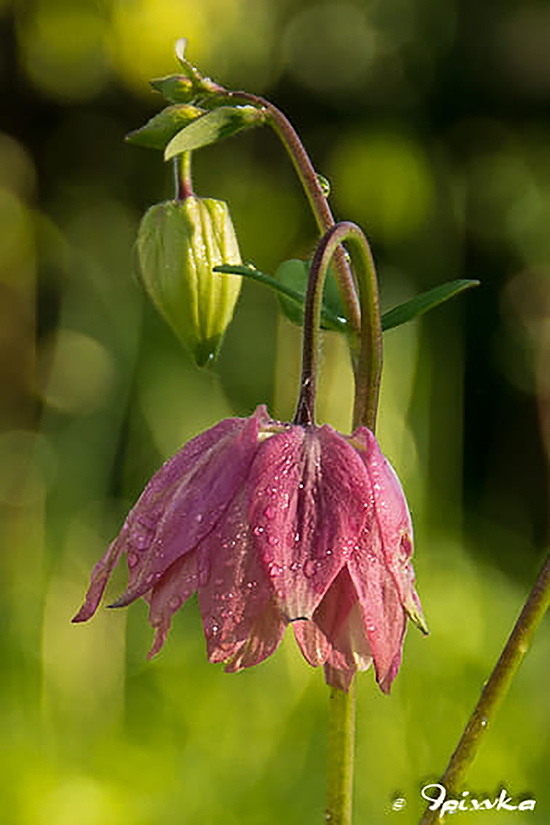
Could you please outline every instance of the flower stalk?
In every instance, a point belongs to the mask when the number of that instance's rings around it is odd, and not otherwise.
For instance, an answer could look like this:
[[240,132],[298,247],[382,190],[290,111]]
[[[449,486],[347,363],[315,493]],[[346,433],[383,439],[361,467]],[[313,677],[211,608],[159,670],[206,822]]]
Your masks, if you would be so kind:
[[330,691],[327,767],[327,794],[325,820],[332,825],[350,825],[352,820],[352,803],[355,727],[355,710],[356,678],[354,677],[348,693],[333,686]]
[[[311,266],[305,302],[302,371],[300,393],[294,423],[311,427],[315,421],[314,409],[318,362],[320,329],[323,289],[330,262],[346,240],[355,252],[355,267],[361,304],[361,327],[359,359],[356,364],[355,379],[354,428],[363,424],[374,432],[382,364],[382,333],[376,273],[368,241],[358,226],[350,222],[341,222],[328,230],[319,244]],[[325,819],[333,825],[351,825],[352,809],[355,726],[355,677],[348,692],[334,686],[330,688],[327,770],[327,795]]]
[[[230,91],[219,87],[219,92],[226,98],[233,101],[238,100],[245,101],[264,109],[268,115],[268,120],[285,147],[305,192],[320,232],[325,233],[335,226],[335,220],[316,172],[301,139],[287,117],[271,102],[255,94],[239,91]],[[334,251],[334,264],[342,301],[352,330],[358,335],[361,325],[361,316],[360,305],[346,253],[341,246]]]
[[189,197],[193,197],[194,193],[192,180],[191,163],[191,152],[186,152],[175,157],[173,162],[174,166],[175,200],[179,201],[183,201]]
[[319,346],[320,324],[323,288],[330,261],[343,242],[347,242],[353,252],[361,305],[361,327],[359,356],[355,371],[355,390],[353,428],[364,425],[374,432],[376,421],[382,363],[382,333],[376,274],[370,247],[362,231],[356,224],[347,221],[336,224],[324,236],[319,244],[311,266],[305,305],[301,391],[294,423],[306,425],[314,422],[314,406]]
[[[446,789],[448,794],[460,788],[481,744],[482,737],[499,704],[507,693],[513,678],[529,648],[537,628],[550,604],[550,554],[549,554],[497,663],[489,679],[483,689],[479,700],[467,724],[459,742],[440,781]],[[421,819],[419,825],[429,825],[440,820],[440,811],[427,809]]]

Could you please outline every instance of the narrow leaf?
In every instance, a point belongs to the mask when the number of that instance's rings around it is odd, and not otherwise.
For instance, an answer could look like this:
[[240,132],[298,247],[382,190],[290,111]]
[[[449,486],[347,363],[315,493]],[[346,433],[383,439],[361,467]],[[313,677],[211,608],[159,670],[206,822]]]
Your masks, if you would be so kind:
[[[289,314],[285,313],[290,320],[300,326],[303,326],[303,310],[305,298],[303,293],[287,285],[276,280],[250,265],[239,266],[235,265],[221,265],[213,269],[217,272],[242,275],[271,288],[277,293],[280,300],[284,299],[297,309],[291,310]],[[321,325],[323,329],[343,332],[347,325],[345,319],[335,314],[323,303],[321,314]]]
[[396,307],[382,315],[382,327],[384,331],[401,325],[419,316],[436,307],[467,289],[480,285],[479,280],[471,280],[459,279],[438,286],[416,296],[412,299]]
[[244,129],[260,125],[265,122],[265,112],[252,106],[221,106],[203,115],[176,134],[165,149],[164,160],[169,160],[182,152],[197,149],[233,135]]
[[129,133],[126,137],[127,142],[145,147],[163,150],[175,136],[185,127],[204,114],[204,110],[190,105],[174,105],[167,107],[152,118],[142,127]]
[[[215,268],[217,272],[242,275],[257,281],[273,289],[277,294],[282,311],[289,320],[299,326],[303,326],[303,311],[305,300],[305,284],[307,285],[308,264],[304,261],[293,259],[283,263],[277,271],[277,279],[263,273],[252,265],[238,266],[223,265]],[[479,285],[480,281],[463,279],[445,283],[425,292],[381,315],[382,329],[386,331],[408,322],[445,302],[466,290]],[[334,283],[336,294],[328,297],[325,289],[321,314],[321,325],[323,329],[345,333],[349,326],[343,314],[336,284]],[[332,276],[330,272],[326,284]],[[282,270],[283,278],[279,280]]]

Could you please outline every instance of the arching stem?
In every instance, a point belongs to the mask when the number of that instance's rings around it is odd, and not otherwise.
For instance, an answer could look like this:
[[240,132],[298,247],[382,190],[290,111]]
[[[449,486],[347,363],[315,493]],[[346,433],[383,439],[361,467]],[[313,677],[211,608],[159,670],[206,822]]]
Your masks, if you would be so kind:
[[[320,232],[324,233],[335,225],[334,217],[310,158],[297,133],[288,119],[279,109],[266,99],[250,93],[239,91],[230,91],[219,86],[219,94],[232,102],[239,101],[250,103],[267,111],[270,124],[283,143],[296,171],[309,202]],[[352,273],[343,247],[337,247],[334,253],[334,267],[339,289],[346,315],[353,333],[350,343],[353,351],[357,348],[357,337],[360,330],[360,306]]]
[[294,422],[307,426],[313,424],[318,362],[321,309],[324,283],[332,257],[343,242],[348,244],[353,256],[361,305],[360,349],[355,371],[355,392],[353,422],[354,428],[363,424],[374,432],[376,421],[382,363],[382,334],[376,274],[370,246],[362,231],[355,223],[341,222],[332,227],[323,237],[318,245],[310,270],[305,306],[302,367],[300,391]]

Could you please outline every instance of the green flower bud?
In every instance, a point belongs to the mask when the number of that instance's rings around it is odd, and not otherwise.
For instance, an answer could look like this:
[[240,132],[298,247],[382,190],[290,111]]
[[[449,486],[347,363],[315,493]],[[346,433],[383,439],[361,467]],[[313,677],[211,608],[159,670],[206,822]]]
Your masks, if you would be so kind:
[[137,246],[143,283],[154,303],[199,365],[203,365],[216,356],[226,329],[231,320],[241,286],[242,277],[213,272],[213,268],[222,264],[241,264],[241,258],[237,240],[227,205],[221,201],[190,196],[180,201],[169,201],[152,206],[143,217],[139,230]]

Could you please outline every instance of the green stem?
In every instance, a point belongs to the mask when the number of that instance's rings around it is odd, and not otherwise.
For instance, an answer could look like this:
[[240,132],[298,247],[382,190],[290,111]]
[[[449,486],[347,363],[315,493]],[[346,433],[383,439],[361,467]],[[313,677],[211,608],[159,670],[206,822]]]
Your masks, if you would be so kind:
[[[483,734],[500,701],[505,697],[512,680],[529,648],[535,632],[543,617],[550,603],[550,553],[543,567],[496,665],[467,724],[463,734],[440,781],[447,791],[448,795],[459,789],[474,758],[480,745]],[[427,809],[418,825],[430,825],[436,821],[440,821],[439,811]]]
[[[290,157],[308,199],[320,232],[325,233],[335,225],[335,221],[319,180],[308,154],[295,129],[283,113],[273,104],[261,97],[247,92],[225,90],[220,87],[220,94],[231,100],[243,100],[263,108],[268,114],[270,123],[281,140]],[[344,308],[352,330],[357,334],[360,329],[360,307],[351,270],[344,249],[339,247],[334,254],[335,272]]]
[[175,200],[184,201],[187,197],[192,197],[194,194],[192,182],[191,163],[191,151],[180,154],[174,158]]
[[325,819],[331,825],[351,825],[352,817],[352,802],[354,750],[356,680],[354,676],[348,693],[336,687],[330,688],[327,770],[327,800]]
[[360,228],[351,222],[341,222],[330,229],[320,241],[311,265],[305,304],[302,371],[300,394],[295,419],[296,423],[307,425],[314,423],[315,394],[318,366],[320,323],[323,288],[331,259],[342,243],[346,241],[354,255],[356,273],[361,304],[361,326],[359,358],[356,364],[353,427],[364,425],[374,431],[376,420],[382,362],[382,334],[376,274],[369,244]]

